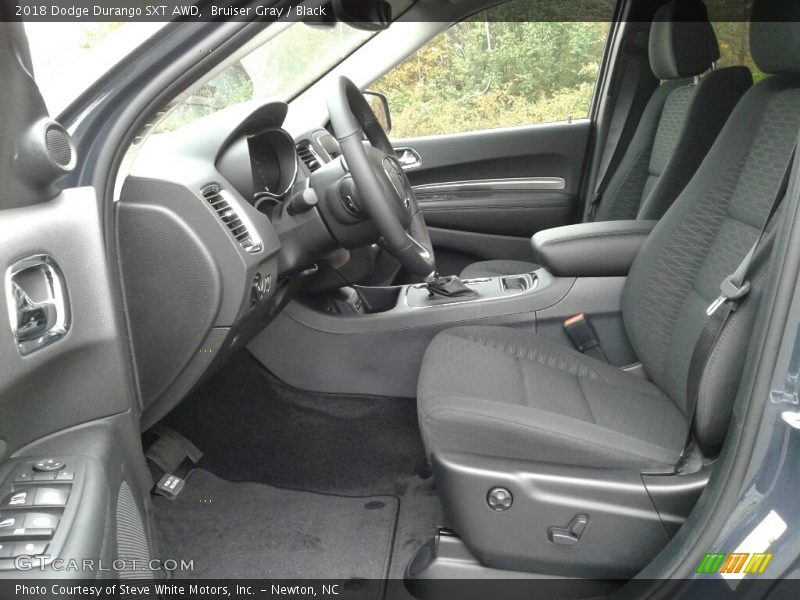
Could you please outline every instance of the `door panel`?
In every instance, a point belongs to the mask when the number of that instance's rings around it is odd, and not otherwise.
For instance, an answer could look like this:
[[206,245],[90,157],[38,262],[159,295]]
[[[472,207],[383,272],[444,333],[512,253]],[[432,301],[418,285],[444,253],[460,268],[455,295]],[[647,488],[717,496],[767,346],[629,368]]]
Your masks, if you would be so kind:
[[438,257],[452,269],[471,260],[499,258],[526,260],[531,258],[528,239],[537,231],[574,222],[579,208],[579,193],[590,129],[590,120],[577,121],[400,140],[395,143],[396,148],[413,150],[419,157],[419,164],[406,169],[430,228]]
[[[33,78],[26,38],[20,23],[0,23],[0,127],[3,150],[0,162],[0,184],[7,193],[0,197],[0,437],[0,519],[16,521],[12,542],[1,542],[0,578],[41,577],[52,568],[43,568],[46,558],[26,559],[32,570],[21,570],[9,556],[35,554],[68,560],[93,560],[118,558],[118,548],[146,539],[145,524],[150,478],[139,441],[139,410],[132,381],[124,318],[116,297],[116,287],[106,252],[101,200],[92,187],[58,189],[59,181],[80,159],[66,132],[50,118]],[[41,506],[47,511],[47,526],[29,525],[26,509]],[[92,568],[58,573],[62,577],[88,577]],[[134,526],[116,529],[117,517],[121,515]],[[144,559],[149,554],[146,544],[136,553]]]

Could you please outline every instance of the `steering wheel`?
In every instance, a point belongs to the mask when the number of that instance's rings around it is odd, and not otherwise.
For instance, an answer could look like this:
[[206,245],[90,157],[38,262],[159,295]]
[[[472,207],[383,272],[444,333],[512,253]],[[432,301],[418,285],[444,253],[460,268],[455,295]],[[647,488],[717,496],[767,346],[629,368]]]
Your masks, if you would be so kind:
[[[380,245],[396,258],[409,273],[424,279],[429,279],[435,275],[436,267],[431,240],[421,211],[418,205],[411,185],[386,134],[364,96],[353,82],[345,77],[339,77],[335,93],[328,99],[328,110],[335,136],[339,143],[348,169],[363,201],[364,207],[381,234]],[[363,143],[362,132],[370,143]]]

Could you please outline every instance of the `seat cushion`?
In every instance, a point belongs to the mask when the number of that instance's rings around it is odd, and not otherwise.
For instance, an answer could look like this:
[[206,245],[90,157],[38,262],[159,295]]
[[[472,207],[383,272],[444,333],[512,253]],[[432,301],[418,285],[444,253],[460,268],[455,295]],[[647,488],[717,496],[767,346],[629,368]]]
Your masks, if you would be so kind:
[[463,279],[473,279],[491,277],[495,277],[528,273],[539,268],[535,263],[522,261],[508,260],[492,260],[479,262],[469,265],[461,272],[460,277]]
[[459,451],[491,456],[583,466],[624,468],[629,467],[664,469],[676,464],[685,444],[688,427],[684,414],[672,401],[648,381],[528,332],[501,327],[460,327],[444,331],[435,337],[425,355],[418,388],[419,420],[428,455],[443,451]]

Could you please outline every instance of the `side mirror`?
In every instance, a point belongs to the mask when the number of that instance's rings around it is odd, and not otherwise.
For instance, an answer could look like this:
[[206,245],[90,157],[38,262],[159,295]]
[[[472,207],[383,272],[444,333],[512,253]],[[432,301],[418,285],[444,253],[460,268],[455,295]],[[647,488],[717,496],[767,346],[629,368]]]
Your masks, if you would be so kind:
[[387,134],[391,133],[392,124],[388,101],[386,96],[379,92],[371,90],[365,90],[363,93],[379,122]]

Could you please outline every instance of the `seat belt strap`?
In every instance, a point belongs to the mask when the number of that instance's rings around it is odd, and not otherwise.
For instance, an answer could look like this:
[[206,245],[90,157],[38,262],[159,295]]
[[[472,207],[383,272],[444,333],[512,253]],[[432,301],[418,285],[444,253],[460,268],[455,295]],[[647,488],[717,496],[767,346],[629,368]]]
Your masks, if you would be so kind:
[[798,142],[796,141],[782,179],[771,205],[767,216],[756,240],[736,269],[720,283],[720,296],[712,302],[706,310],[707,318],[692,354],[687,380],[687,413],[689,429],[684,451],[689,446],[692,436],[692,428],[699,396],[699,388],[711,354],[730,316],[736,309],[740,301],[750,292],[751,286],[749,277],[754,259],[770,223],[786,194],[793,165],[800,169],[797,153]]
[[617,165],[621,159],[621,149],[628,146],[621,142],[630,136],[635,129],[635,124],[630,121],[635,106],[651,96],[653,91],[652,86],[642,87],[642,75],[650,68],[646,53],[642,50],[637,35],[627,43],[623,74],[619,87],[619,96],[613,112],[607,140],[599,168],[594,192],[587,208],[587,221],[593,221],[603,195],[613,176]]

